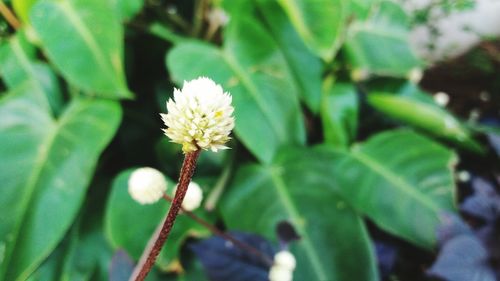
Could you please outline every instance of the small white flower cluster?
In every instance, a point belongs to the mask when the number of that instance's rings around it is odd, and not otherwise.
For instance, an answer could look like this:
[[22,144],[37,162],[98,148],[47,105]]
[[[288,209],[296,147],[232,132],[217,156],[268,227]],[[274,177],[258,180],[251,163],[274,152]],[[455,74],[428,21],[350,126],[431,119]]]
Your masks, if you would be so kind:
[[210,79],[205,77],[201,77],[197,79],[185,82],[181,90],[174,88],[174,97],[167,102],[168,114],[161,114],[162,119],[167,127],[164,131],[166,135],[170,138],[172,142],[182,144],[182,149],[184,153],[193,152],[200,148],[205,150],[210,149],[214,151],[227,148],[224,144],[230,139],[229,135],[234,127],[234,117],[232,116],[234,109],[231,105],[232,99],[229,93],[223,91],[222,87]]
[[[131,197],[140,204],[152,204],[160,200],[167,189],[167,182],[163,174],[159,171],[153,168],[147,167],[141,168],[134,171],[129,178],[128,185],[128,190]],[[187,211],[193,211],[199,207],[203,199],[203,194],[202,190],[198,184],[194,182],[190,182],[188,189],[182,204],[183,209]],[[176,187],[173,193],[175,194]]]
[[291,252],[287,251],[279,251],[274,257],[274,263],[270,270],[269,275],[269,281],[293,281],[293,272],[296,266],[296,262],[295,258]]
[[141,204],[151,204],[157,202],[163,195],[167,188],[167,183],[165,178],[163,174],[159,171],[153,168],[147,167],[137,169],[133,172],[129,178],[128,185],[128,189],[129,193],[133,199]]

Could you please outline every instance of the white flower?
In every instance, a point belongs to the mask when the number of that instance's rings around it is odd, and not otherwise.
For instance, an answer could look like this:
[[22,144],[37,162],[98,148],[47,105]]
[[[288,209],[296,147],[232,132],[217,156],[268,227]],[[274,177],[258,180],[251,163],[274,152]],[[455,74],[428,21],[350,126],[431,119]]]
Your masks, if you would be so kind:
[[269,272],[269,277],[270,281],[291,281],[293,278],[293,272],[296,266],[296,260],[292,253],[288,251],[280,251],[274,256],[274,260],[273,265]]
[[[182,208],[187,211],[193,211],[198,208],[201,204],[203,199],[203,192],[199,185],[198,184],[194,182],[190,182],[189,186],[184,199],[182,203]],[[177,188],[177,185],[174,191],[174,195]]]
[[274,257],[274,264],[287,268],[291,270],[294,270],[296,266],[296,260],[293,254],[288,251],[279,251]]
[[167,102],[168,114],[161,114],[162,119],[167,127],[164,131],[166,135],[170,138],[172,142],[182,144],[182,149],[184,153],[193,152],[200,148],[205,150],[210,149],[214,151],[227,148],[224,144],[230,139],[229,135],[234,126],[234,117],[232,116],[234,109],[231,105],[232,99],[229,93],[223,91],[222,87],[206,77],[202,77],[197,79],[185,82],[181,90],[174,88],[174,97]]
[[448,104],[450,99],[448,94],[444,92],[438,92],[434,95],[434,99],[437,104],[444,107],[445,106]]
[[167,183],[163,174],[159,171],[153,168],[147,167],[143,167],[145,168],[140,168],[134,171],[131,175],[128,182],[128,189],[129,193],[133,199],[141,204],[151,204],[157,202],[163,195],[167,187]]
[[269,280],[272,281],[292,281],[293,279],[293,271],[287,268],[278,266],[272,266],[269,272]]
[[418,68],[413,68],[408,72],[407,77],[409,81],[415,84],[417,84],[420,82],[423,77],[423,73],[422,69]]

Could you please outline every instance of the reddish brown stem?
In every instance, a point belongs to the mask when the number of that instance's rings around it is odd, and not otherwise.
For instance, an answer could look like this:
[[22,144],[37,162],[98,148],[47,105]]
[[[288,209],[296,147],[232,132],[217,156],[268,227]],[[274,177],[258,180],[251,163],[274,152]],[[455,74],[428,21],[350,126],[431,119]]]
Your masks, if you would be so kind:
[[196,166],[196,163],[200,153],[200,148],[197,151],[188,153],[186,154],[180,174],[178,186],[174,198],[167,214],[167,216],[155,241],[152,247],[146,247],[143,257],[147,257],[144,260],[142,257],[129,280],[143,281],[146,277],[155,263],[156,259],[160,252],[164,244],[167,240],[183,201]]
[[[215,235],[217,235],[228,241],[232,242],[236,246],[258,257],[264,261],[268,266],[272,266],[273,262],[270,257],[259,250],[243,242],[238,240],[230,235],[220,230],[208,222],[199,217],[192,212],[186,210],[181,207],[181,210],[188,216],[195,221],[209,230]],[[169,196],[165,194],[163,196],[165,200],[171,202],[174,200]]]
[[19,21],[9,8],[3,3],[3,0],[0,0],[0,13],[11,26],[15,29],[19,29],[21,25]]

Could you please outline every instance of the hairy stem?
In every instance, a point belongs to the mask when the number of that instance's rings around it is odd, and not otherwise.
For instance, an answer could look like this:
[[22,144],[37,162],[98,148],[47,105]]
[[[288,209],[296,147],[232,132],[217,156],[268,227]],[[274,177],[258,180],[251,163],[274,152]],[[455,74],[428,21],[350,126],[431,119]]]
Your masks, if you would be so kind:
[[3,0],[0,0],[0,13],[11,26],[15,29],[19,29],[21,25],[20,22],[9,8],[4,4]]
[[[184,214],[185,214],[192,219],[209,230],[215,235],[219,236],[224,239],[231,242],[231,243],[240,248],[258,257],[265,263],[269,266],[272,266],[273,260],[267,255],[256,248],[250,245],[238,240],[229,234],[222,231],[217,228],[208,222],[199,217],[192,212],[185,210],[181,208]],[[173,200],[169,195],[164,194],[163,198],[171,203]]]
[[180,174],[178,186],[173,200],[161,229],[152,246],[146,248],[136,268],[132,274],[129,280],[143,281],[146,277],[155,263],[156,259],[168,237],[173,226],[180,209],[196,166],[196,163],[200,153],[200,148],[197,151],[188,153],[186,154]]

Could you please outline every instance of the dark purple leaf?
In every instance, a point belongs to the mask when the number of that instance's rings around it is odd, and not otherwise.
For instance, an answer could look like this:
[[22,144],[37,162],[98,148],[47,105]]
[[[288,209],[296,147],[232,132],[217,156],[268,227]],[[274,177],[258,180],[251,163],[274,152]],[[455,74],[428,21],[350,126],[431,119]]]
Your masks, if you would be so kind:
[[134,262],[126,252],[122,250],[117,250],[114,255],[112,259],[110,268],[109,273],[109,281],[121,281],[128,280],[134,269]]
[[442,213],[440,216],[441,221],[441,225],[437,228],[437,237],[438,243],[441,247],[454,238],[461,235],[467,234],[471,234],[472,232],[468,225],[463,222],[459,217],[454,214],[448,213]]
[[286,221],[282,221],[277,224],[276,229],[277,236],[279,240],[281,245],[285,248],[288,247],[288,244],[301,238],[299,234],[296,231],[294,227],[290,222]]
[[497,218],[497,220],[492,222],[481,228],[477,232],[477,236],[482,242],[485,246],[489,253],[490,259],[500,265],[500,218]]
[[[266,263],[262,258],[240,248],[218,236],[213,237],[191,244],[190,247],[201,262],[207,275],[211,281],[267,281],[270,264]],[[261,252],[268,256],[271,262],[275,252],[270,242],[258,235],[236,232],[231,232],[231,235],[237,239],[257,249]]]
[[460,206],[460,211],[466,214],[483,220],[487,222],[491,222],[497,218],[500,212],[500,197],[493,187],[494,186],[484,179],[479,177],[475,177],[472,181],[472,186],[474,190],[474,194],[466,199]]
[[452,281],[496,281],[495,274],[489,264],[488,253],[477,237],[469,234],[463,234],[455,237],[448,241],[442,248],[438,256],[436,261],[427,273],[431,276],[437,277]]
[[392,271],[394,265],[397,257],[397,248],[393,245],[379,241],[375,241],[375,247],[378,265],[381,277],[381,279],[387,278]]

